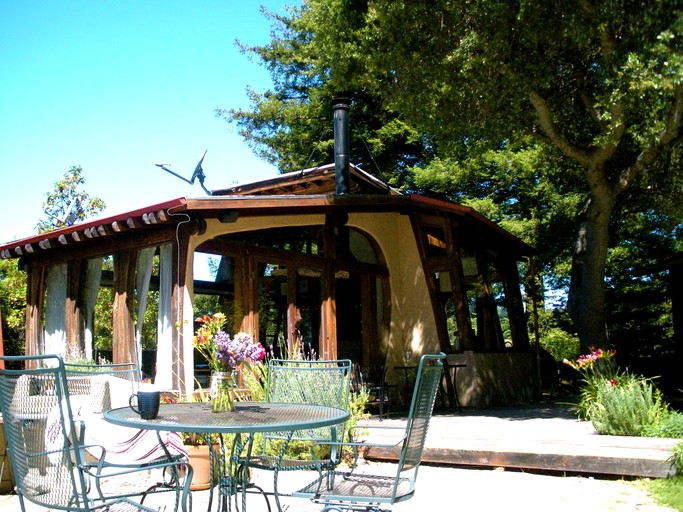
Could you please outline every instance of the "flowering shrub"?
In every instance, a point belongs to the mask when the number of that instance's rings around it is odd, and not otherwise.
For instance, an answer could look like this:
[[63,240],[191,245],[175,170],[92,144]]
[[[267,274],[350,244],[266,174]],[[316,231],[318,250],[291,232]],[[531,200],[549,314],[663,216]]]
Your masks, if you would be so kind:
[[598,403],[598,394],[606,384],[614,388],[618,386],[623,377],[613,359],[616,354],[616,350],[598,348],[589,346],[590,353],[579,356],[575,361],[564,360],[563,362],[578,371],[582,376],[580,396],[577,405],[577,413],[581,419],[589,419],[591,409]]
[[599,434],[630,436],[646,436],[655,435],[660,436],[668,429],[672,433],[681,432],[676,426],[677,416],[672,414],[661,393],[650,379],[620,371],[613,359],[616,351],[590,347],[591,353],[581,356],[575,361],[563,361],[579,372],[583,376],[577,411],[580,417],[590,420]]
[[236,369],[243,363],[251,364],[262,360],[265,356],[265,350],[261,344],[254,341],[249,334],[242,332],[236,334],[232,339],[228,333],[221,329],[225,321],[225,316],[222,312],[211,315],[205,315],[195,320],[202,325],[197,330],[193,339],[193,345],[204,357],[212,370],[217,371],[231,371]]
[[590,373],[602,372],[614,367],[611,360],[616,354],[616,350],[612,349],[604,350],[601,348],[597,348],[594,346],[589,346],[590,354],[580,355],[576,361],[571,361],[564,359],[564,363],[583,373],[592,372]]

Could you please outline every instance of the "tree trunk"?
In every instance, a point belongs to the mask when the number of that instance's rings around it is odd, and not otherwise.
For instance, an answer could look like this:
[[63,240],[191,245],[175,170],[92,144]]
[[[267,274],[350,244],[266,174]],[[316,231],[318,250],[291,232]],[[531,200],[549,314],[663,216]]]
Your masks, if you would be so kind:
[[608,249],[610,219],[614,204],[611,194],[603,189],[602,193],[594,190],[586,209],[586,215],[580,226],[572,264],[572,271],[568,302],[568,309],[577,329],[581,345],[584,349],[591,345],[604,346],[608,340],[606,321],[605,284],[604,280]]

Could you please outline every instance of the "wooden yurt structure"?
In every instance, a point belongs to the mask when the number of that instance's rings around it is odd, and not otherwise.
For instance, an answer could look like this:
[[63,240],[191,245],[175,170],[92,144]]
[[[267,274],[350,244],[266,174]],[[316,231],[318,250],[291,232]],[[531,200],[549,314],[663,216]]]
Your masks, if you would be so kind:
[[349,162],[344,140],[346,105],[335,109],[335,135],[340,141],[332,164],[212,192],[203,198],[182,197],[0,245],[0,258],[15,258],[28,275],[25,353],[93,354],[93,334],[97,328],[94,309],[98,294],[106,289],[111,294],[112,362],[141,361],[142,318],[148,313],[150,289],[158,293],[154,380],[160,387],[185,393],[194,388],[196,365],[192,342],[199,299],[206,296],[228,316],[226,331],[248,331],[269,350],[282,351],[299,339],[306,352],[320,358],[349,358],[360,364],[382,361],[388,365],[387,380],[398,385],[392,390],[401,395],[403,374],[400,367],[414,364],[422,353],[446,351],[449,363],[460,365],[454,383],[461,406],[481,407],[531,398],[536,388],[536,353],[529,341],[525,303],[520,289],[518,263],[532,254],[530,247],[469,207],[417,195],[403,195]]

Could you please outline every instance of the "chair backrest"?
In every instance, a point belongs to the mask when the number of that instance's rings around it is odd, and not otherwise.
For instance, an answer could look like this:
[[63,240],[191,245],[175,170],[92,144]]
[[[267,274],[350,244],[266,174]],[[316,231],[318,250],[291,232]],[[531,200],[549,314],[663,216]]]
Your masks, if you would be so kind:
[[136,363],[86,364],[64,363],[70,395],[89,395],[93,413],[101,413],[111,408],[124,407],[128,405],[130,396],[138,390],[140,383],[140,371]]
[[52,509],[89,510],[86,481],[82,472],[76,470],[81,464],[81,453],[75,436],[69,436],[75,430],[66,375],[61,357],[52,355],[39,356],[14,356],[0,357],[0,361],[11,362],[22,362],[27,369],[17,370],[0,368],[0,400],[7,445],[9,451],[17,488],[21,498]]
[[398,465],[398,476],[401,472],[411,469],[415,470],[414,479],[421,461],[430,422],[438,389],[442,375],[445,354],[441,353],[437,355],[426,354],[421,357],[417,371],[416,379],[407,421],[404,443],[401,450]]
[[[348,408],[349,393],[351,378],[351,361],[347,359],[341,360],[298,360],[270,359],[268,366],[266,397],[267,402],[314,404],[338,407],[344,409]],[[331,439],[334,432],[331,427],[294,432],[293,438],[317,441],[326,441]],[[335,427],[337,439],[343,439],[344,424]]]

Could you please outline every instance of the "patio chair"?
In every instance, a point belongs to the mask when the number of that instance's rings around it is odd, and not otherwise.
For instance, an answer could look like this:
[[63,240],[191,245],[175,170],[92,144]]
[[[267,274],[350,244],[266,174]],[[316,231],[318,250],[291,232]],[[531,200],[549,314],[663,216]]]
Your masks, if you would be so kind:
[[391,403],[391,399],[388,393],[389,388],[397,386],[386,382],[387,365],[384,363],[375,363],[362,367],[356,363],[353,366],[352,391],[356,392],[364,389],[367,391],[368,397],[365,408],[377,406],[378,412],[379,420],[383,422],[385,409],[389,413]]
[[[415,483],[423,452],[429,425],[443,369],[443,360],[446,356],[442,353],[438,355],[423,355],[420,360],[407,421],[406,427],[376,426],[386,432],[402,430],[403,434],[397,443],[385,444],[348,441],[339,444],[337,448],[352,447],[354,460],[349,470],[329,469],[323,460],[317,466],[318,478],[300,490],[295,492],[293,496],[305,497],[324,505],[323,511],[361,510],[372,511],[379,511],[381,506],[411,499],[415,491]],[[399,456],[395,471],[390,475],[375,475],[357,471],[358,449],[374,446],[382,448],[399,447]],[[362,429],[371,428],[363,425]],[[315,455],[313,448],[310,452]]]
[[[123,511],[139,510],[150,512],[154,510],[144,506],[141,501],[122,496],[113,497],[90,491],[90,482],[100,479],[99,468],[86,464],[86,450],[92,448],[81,443],[82,422],[74,420],[73,410],[79,399],[70,395],[69,384],[62,360],[56,355],[0,357],[0,362],[22,362],[26,368],[21,370],[0,369],[0,404],[3,413],[5,434],[22,511],[26,512],[26,501],[54,510],[67,510],[71,512],[88,512],[92,510]],[[167,462],[157,465],[175,473],[177,483],[180,472],[186,471],[187,475],[183,484],[176,483],[175,510],[181,505],[184,512],[190,507],[189,496],[192,468],[182,462]],[[132,475],[141,468],[124,468],[108,474],[110,476]],[[83,379],[74,379],[70,385],[75,389],[83,385]],[[106,452],[101,446],[102,460],[106,460]]]
[[[347,359],[343,360],[294,360],[272,359],[268,363],[266,390],[266,401],[277,403],[296,403],[326,405],[347,409],[351,376],[351,361]],[[278,490],[278,475],[280,471],[290,471],[308,469],[314,469],[320,464],[327,468],[333,468],[339,461],[340,455],[334,442],[344,437],[345,423],[335,426],[316,429],[268,434],[264,435],[261,453],[249,455],[248,467],[274,472],[273,494],[278,511],[282,511]],[[286,449],[290,441],[300,441],[314,443],[324,441],[331,442],[332,449],[325,461],[303,460],[286,457]]]
[[[120,496],[144,495],[175,489],[174,473],[166,471],[166,463],[172,461],[188,461],[187,454],[181,435],[176,432],[158,432],[143,429],[139,430],[114,425],[104,420],[101,415],[106,410],[119,407],[128,407],[130,396],[139,389],[141,373],[136,363],[110,364],[84,364],[64,363],[70,397],[72,397],[72,411],[76,419],[83,419],[83,430],[80,434],[82,443],[96,448],[86,451],[85,465],[96,468],[102,478],[97,479],[95,484],[99,485],[110,472],[116,472],[123,468],[151,470],[161,468],[161,479],[144,489]],[[106,459],[102,459],[99,450],[100,445],[105,448],[107,455]],[[99,486],[98,491],[104,494]]]

